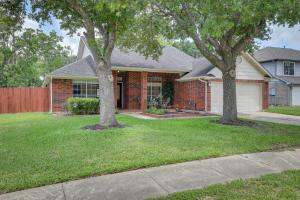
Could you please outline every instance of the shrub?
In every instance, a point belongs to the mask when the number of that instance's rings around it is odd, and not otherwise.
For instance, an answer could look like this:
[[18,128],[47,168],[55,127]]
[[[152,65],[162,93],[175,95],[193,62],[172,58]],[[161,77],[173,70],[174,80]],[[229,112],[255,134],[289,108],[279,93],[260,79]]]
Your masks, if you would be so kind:
[[99,100],[95,98],[80,98],[72,97],[67,100],[67,110],[73,114],[79,115],[80,114],[86,115],[87,114],[94,114],[99,113]]
[[160,109],[155,107],[151,107],[147,109],[146,108],[145,113],[155,114],[158,115],[162,115],[166,113],[165,109]]

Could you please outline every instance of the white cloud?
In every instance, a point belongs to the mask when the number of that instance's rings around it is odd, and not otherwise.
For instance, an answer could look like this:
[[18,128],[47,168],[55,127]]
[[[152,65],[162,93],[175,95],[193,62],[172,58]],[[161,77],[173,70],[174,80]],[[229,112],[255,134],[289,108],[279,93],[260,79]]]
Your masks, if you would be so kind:
[[271,28],[272,32],[271,35],[271,39],[266,41],[259,41],[260,46],[265,47],[270,46],[277,47],[281,47],[292,48],[300,50],[300,24],[299,24],[295,26],[291,28],[290,28],[287,26],[282,26],[272,25]]

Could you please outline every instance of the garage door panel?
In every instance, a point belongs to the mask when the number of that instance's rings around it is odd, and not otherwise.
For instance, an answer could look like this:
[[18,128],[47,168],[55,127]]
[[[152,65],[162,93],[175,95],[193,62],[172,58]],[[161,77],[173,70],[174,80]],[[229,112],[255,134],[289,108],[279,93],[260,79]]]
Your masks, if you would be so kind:
[[[257,111],[261,110],[261,85],[256,83],[237,83],[237,106],[238,112],[242,112]],[[218,82],[212,82],[211,87],[211,111],[215,113],[222,113],[223,111],[223,84]]]
[[292,90],[292,105],[298,105],[296,106],[300,105],[300,87],[293,87]]

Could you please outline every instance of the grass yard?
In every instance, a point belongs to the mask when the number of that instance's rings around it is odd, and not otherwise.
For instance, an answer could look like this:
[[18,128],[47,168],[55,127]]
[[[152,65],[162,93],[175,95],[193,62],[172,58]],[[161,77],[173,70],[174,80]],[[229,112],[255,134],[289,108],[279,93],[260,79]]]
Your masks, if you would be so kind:
[[269,109],[268,107],[267,112],[283,114],[290,115],[300,116],[300,106],[269,106]]
[[261,178],[246,180],[240,180],[225,184],[219,184],[208,187],[203,189],[195,190],[172,194],[168,196],[155,199],[157,200],[252,200],[256,199],[263,200],[279,199],[300,200],[300,171],[288,171],[281,173],[262,176]]
[[99,175],[165,164],[236,154],[262,151],[300,144],[300,126],[284,125],[260,122],[258,126],[253,128],[245,127],[236,127],[210,123],[211,118],[174,119],[162,120],[143,120],[120,114],[116,117],[123,124],[127,124],[126,128],[120,129],[110,129],[101,132],[82,130],[82,126],[98,123],[98,116],[55,116],[43,113],[26,113],[22,114],[10,114],[0,115],[0,193],[2,193],[49,184],[90,176]]

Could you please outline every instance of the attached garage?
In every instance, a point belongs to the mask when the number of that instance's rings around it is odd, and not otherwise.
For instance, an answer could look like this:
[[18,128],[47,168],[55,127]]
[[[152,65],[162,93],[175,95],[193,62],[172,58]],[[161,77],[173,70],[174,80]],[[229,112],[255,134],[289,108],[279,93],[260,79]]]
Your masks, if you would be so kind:
[[[223,91],[222,72],[214,66],[205,58],[201,58],[193,63],[193,70],[178,80],[178,82],[175,86],[174,104],[179,106],[181,108],[188,109],[193,108],[219,114],[223,114]],[[261,111],[268,107],[268,82],[271,76],[251,55],[244,53],[237,60],[236,74],[237,92],[237,112],[250,112]],[[184,91],[190,91],[190,87],[187,87],[192,84],[194,85],[191,93],[183,92]]]
[[300,105],[300,86],[296,87],[293,87],[292,90],[292,104],[293,106]]
[[[245,112],[258,111],[262,110],[262,83],[239,83],[238,81],[237,86],[237,108],[238,112]],[[211,112],[214,113],[222,113],[223,111],[223,83],[221,82],[211,82]]]

